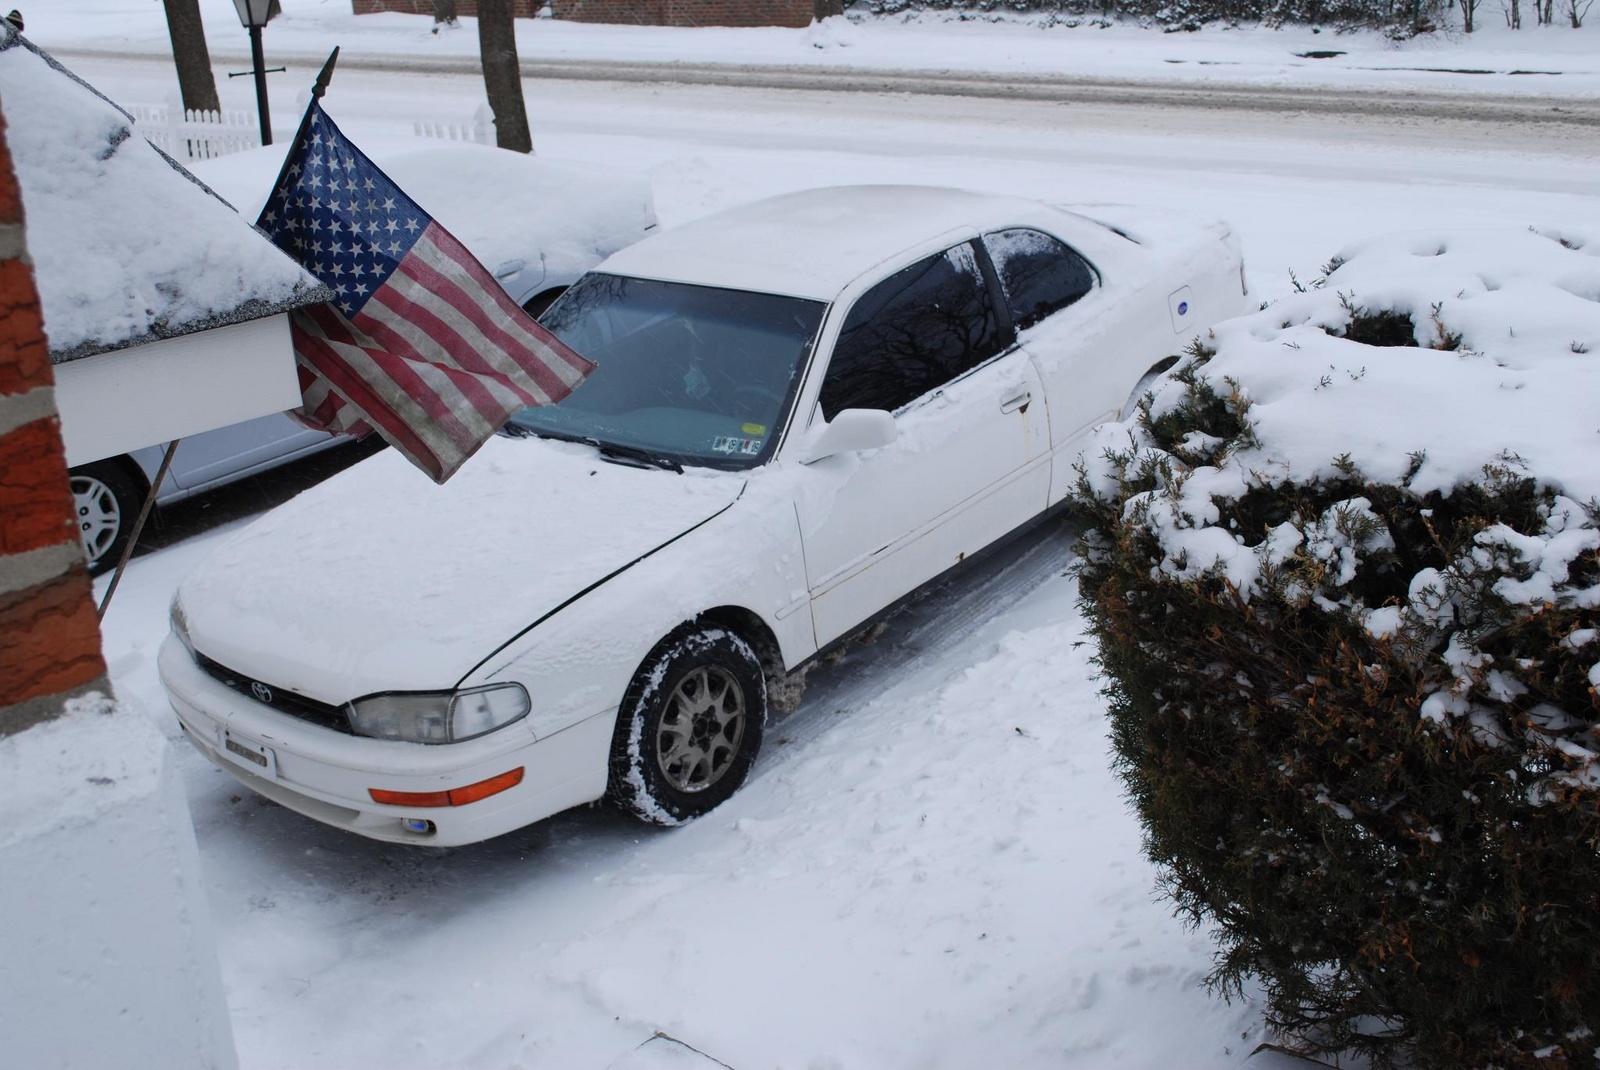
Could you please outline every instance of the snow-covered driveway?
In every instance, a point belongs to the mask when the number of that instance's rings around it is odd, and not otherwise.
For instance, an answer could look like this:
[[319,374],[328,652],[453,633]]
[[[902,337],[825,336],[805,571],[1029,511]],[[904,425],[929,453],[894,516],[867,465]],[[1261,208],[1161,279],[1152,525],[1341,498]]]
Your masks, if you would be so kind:
[[[816,674],[802,710],[778,725],[747,789],[710,818],[674,832],[647,830],[600,811],[579,811],[495,842],[444,853],[399,849],[336,833],[251,797],[184,747],[179,752],[191,794],[243,1066],[250,1070],[347,1067],[602,1070],[661,1030],[740,1070],[1087,1067],[1189,1068],[1287,1065],[1279,1056],[1248,1054],[1261,1039],[1253,1007],[1214,1002],[1198,983],[1210,959],[1204,934],[1187,933],[1152,896],[1154,879],[1109,769],[1102,708],[1065,568],[1069,538],[1053,525],[996,565],[913,607],[873,645]],[[934,182],[1075,202],[1138,202],[1231,219],[1241,232],[1255,294],[1280,294],[1353,238],[1404,227],[1548,223],[1600,217],[1596,134],[1340,114],[1282,117],[1177,108],[536,80],[526,86],[540,154],[649,172],[665,224],[775,192],[841,182]],[[152,669],[172,586],[221,530],[139,559],[106,620],[107,652],[120,691],[175,736]],[[476,78],[347,70],[337,75],[326,105],[354,137],[409,135],[413,118],[466,120],[482,93]],[[74,65],[114,97],[161,102],[173,75],[166,63],[97,59]],[[274,93],[284,114],[298,87],[275,74]],[[231,106],[248,106],[247,87],[218,79]]]

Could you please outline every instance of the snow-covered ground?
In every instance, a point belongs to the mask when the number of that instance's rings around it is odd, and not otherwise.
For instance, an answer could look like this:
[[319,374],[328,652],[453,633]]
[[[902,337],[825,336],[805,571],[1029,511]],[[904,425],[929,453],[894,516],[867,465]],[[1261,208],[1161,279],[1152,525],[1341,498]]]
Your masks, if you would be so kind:
[[[252,797],[187,749],[183,754],[242,1063],[247,1069],[331,1067],[588,1068],[715,1065],[653,1035],[661,1032],[737,1068],[1287,1067],[1281,1055],[1250,1053],[1264,1038],[1256,1006],[1217,1002],[1203,989],[1209,942],[1169,917],[1108,764],[1104,714],[1066,566],[1069,534],[1054,526],[897,619],[878,641],[815,673],[804,707],[777,726],[746,790],[710,817],[675,832],[647,830],[604,811],[582,810],[487,844],[437,854],[377,844],[334,832]],[[1354,239],[1397,229],[1548,225],[1600,218],[1600,137],[1594,130],[1345,116],[1304,116],[998,100],[540,80],[526,83],[540,155],[648,174],[664,224],[772,193],[839,182],[936,182],[1072,202],[1135,202],[1231,219],[1241,233],[1255,294],[1276,297]],[[680,31],[538,23],[521,28],[523,56],[1056,72],[1154,80],[1210,76],[1283,85],[1354,84],[1406,94],[1421,85],[1472,93],[1593,95],[1600,86],[1600,28],[1504,31],[1391,45],[1377,36],[1248,29],[1173,36],[1139,30],[883,22],[798,31]],[[175,87],[155,0],[58,0],[28,13],[30,36],[119,100],[160,103]],[[428,19],[349,16],[347,0],[285,0],[286,16],[267,30],[268,50],[307,57],[272,82],[279,124],[288,126],[312,56],[334,45],[394,60],[473,53],[471,28],[432,36]],[[135,561],[105,622],[107,654],[121,697],[176,737],[153,667],[175,582],[231,529],[219,529]],[[352,137],[408,134],[413,119],[468,119],[483,96],[476,76],[352,68],[338,73],[326,105]],[[219,72],[237,68],[245,37],[224,0],[201,0]],[[248,80],[218,78],[228,107],[251,107]],[[1416,67],[1495,69],[1488,76],[1417,72]],[[1293,52],[1347,50],[1335,60],[1295,60]]]

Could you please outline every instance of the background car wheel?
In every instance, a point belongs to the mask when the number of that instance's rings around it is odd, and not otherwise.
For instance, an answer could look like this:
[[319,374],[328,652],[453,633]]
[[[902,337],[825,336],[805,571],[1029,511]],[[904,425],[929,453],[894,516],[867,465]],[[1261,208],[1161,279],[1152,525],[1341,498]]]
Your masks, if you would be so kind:
[[669,826],[681,824],[712,810],[741,787],[760,748],[767,711],[766,681],[756,652],[744,639],[719,626],[687,625],[668,636],[648,656],[626,692],[613,740],[607,798],[644,821]]
[[69,475],[75,515],[91,575],[96,575],[115,567],[125,547],[129,533],[143,503],[148,488],[125,465],[114,460],[106,460],[73,468]]

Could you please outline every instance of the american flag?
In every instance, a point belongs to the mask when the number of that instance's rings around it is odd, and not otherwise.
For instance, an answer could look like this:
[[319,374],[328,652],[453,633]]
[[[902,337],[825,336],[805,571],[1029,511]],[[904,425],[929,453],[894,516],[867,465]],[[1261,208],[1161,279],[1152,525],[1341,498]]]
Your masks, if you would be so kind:
[[256,227],[336,292],[336,301],[292,312],[291,330],[304,401],[297,418],[315,428],[360,436],[374,430],[436,481],[442,483],[521,407],[559,402],[595,367],[557,339],[518,307],[469,251],[416,204],[351,143],[313,99]]

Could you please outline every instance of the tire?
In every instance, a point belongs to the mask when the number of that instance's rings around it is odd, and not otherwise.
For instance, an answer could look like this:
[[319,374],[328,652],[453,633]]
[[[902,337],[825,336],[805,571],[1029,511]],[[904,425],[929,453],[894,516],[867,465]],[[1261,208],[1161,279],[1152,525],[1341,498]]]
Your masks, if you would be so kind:
[[607,799],[647,823],[674,827],[707,813],[734,794],[744,782],[762,743],[768,704],[765,677],[757,655],[748,642],[723,627],[691,624],[678,629],[657,645],[634,676],[622,703],[612,745]]
[[131,472],[129,466],[115,460],[95,462],[71,469],[70,481],[75,517],[83,543],[90,574],[96,575],[114,568],[120,559],[147,492],[146,484]]

